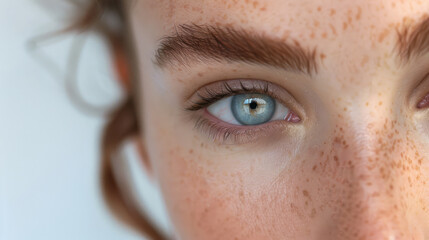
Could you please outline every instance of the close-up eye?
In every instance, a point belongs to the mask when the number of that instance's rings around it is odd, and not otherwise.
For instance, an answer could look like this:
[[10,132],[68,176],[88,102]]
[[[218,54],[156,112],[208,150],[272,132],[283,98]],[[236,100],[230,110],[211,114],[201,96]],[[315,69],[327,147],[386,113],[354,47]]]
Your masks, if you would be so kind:
[[234,80],[219,81],[204,86],[194,93],[189,100],[189,105],[186,110],[198,112],[196,123],[196,127],[203,132],[206,133],[213,139],[223,141],[233,136],[232,143],[237,143],[249,141],[270,133],[269,129],[276,133],[283,126],[296,124],[301,122],[300,110],[298,115],[295,109],[299,109],[297,102],[284,88],[269,82],[261,80],[245,79],[236,79]]
[[264,94],[252,93],[245,94],[239,94],[223,98],[212,104],[206,110],[213,116],[227,123],[238,125],[259,125],[270,121],[279,120],[298,122],[299,120],[295,114],[288,108],[281,103],[269,96]]

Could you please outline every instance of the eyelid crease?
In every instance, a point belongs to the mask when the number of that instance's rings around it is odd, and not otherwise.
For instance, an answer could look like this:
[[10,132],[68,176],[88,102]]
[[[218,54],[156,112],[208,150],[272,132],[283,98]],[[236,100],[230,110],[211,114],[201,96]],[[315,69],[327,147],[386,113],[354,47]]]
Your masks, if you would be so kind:
[[[200,99],[194,100],[189,100],[191,106],[184,108],[188,111],[197,111],[217,101],[229,96],[246,93],[255,93],[266,94],[276,99],[280,98],[270,88],[271,83],[265,81],[252,79],[248,80],[237,79],[232,81],[239,81],[239,85],[235,87],[226,80],[221,82],[217,82],[217,84],[221,84],[220,89],[211,89],[210,86],[214,84],[206,85],[196,92],[196,96]],[[251,82],[251,86],[246,86],[245,82]]]

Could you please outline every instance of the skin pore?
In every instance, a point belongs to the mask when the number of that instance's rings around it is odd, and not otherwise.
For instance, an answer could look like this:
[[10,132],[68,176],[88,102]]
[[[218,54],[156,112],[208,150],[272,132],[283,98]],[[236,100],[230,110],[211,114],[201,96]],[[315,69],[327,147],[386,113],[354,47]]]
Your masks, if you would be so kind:
[[[140,71],[139,120],[143,130],[141,140],[146,152],[150,171],[160,185],[178,239],[387,239],[429,239],[429,151],[429,112],[426,105],[418,108],[419,103],[429,92],[429,56],[422,44],[423,35],[413,43],[413,33],[425,20],[429,11],[429,1],[362,0],[358,1],[272,0],[268,1],[234,0],[141,0],[135,2],[130,14]],[[225,91],[223,81],[242,91],[261,92],[267,87],[267,93],[298,116],[300,121],[277,120],[256,126],[237,126],[225,123],[208,113],[205,107],[194,106],[205,93]],[[254,51],[269,52],[267,46],[279,46],[262,60],[251,60],[255,55],[235,56],[248,52],[247,48],[233,56],[222,51],[215,47],[201,51],[194,50],[223,43],[237,48],[238,43],[255,46]],[[300,69],[289,55],[282,54],[287,50],[299,51],[314,63],[314,67]],[[236,39],[230,43],[212,33],[227,32]],[[261,44],[249,44],[248,37]],[[159,54],[162,46],[166,55]],[[192,26],[185,32],[183,26]],[[278,61],[270,61],[278,55]]]

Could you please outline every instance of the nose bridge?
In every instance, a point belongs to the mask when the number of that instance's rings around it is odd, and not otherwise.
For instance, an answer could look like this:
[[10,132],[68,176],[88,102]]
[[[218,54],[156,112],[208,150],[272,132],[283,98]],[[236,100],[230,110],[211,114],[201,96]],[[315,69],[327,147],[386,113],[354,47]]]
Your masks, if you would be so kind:
[[403,157],[406,144],[399,131],[396,127],[397,121],[385,117],[367,122],[366,125],[358,125],[349,129],[347,137],[353,146],[348,151],[342,151],[342,157],[351,161],[353,167],[352,171],[354,179],[354,184],[358,184],[362,188],[363,192],[369,196],[376,197],[385,197],[394,198],[394,186],[398,185],[403,179],[398,167],[402,163],[401,153]]
[[[415,156],[409,156],[410,149],[414,147],[403,127],[390,111],[383,111],[379,109],[376,113],[370,114],[371,118],[361,119],[357,122],[349,119],[346,124],[339,125],[336,130],[336,135],[332,144],[333,160],[333,166],[339,161],[343,163],[340,167],[346,167],[348,171],[343,171],[345,184],[341,194],[336,196],[342,199],[335,199],[336,203],[342,203],[335,206],[336,212],[335,217],[338,231],[344,234],[341,238],[354,239],[420,239],[417,232],[413,232],[409,215],[412,197],[408,190],[413,183],[410,168],[414,168]],[[416,150],[415,155],[419,155]]]
[[407,137],[398,120],[390,110],[381,107],[377,109],[359,109],[346,116],[344,122],[337,125],[336,134],[332,146],[334,152],[337,158],[347,162],[350,168],[353,184],[363,189],[363,193],[373,196],[380,196],[383,191],[390,194],[383,195],[393,197],[392,187],[403,181],[400,169],[407,151],[406,148],[410,143],[406,141]]

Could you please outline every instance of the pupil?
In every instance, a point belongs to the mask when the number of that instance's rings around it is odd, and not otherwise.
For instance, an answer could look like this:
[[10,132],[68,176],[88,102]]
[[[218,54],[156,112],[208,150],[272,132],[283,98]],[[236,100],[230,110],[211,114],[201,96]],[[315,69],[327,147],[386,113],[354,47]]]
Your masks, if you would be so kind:
[[257,107],[257,102],[256,101],[252,101],[249,105],[252,110],[255,110]]

